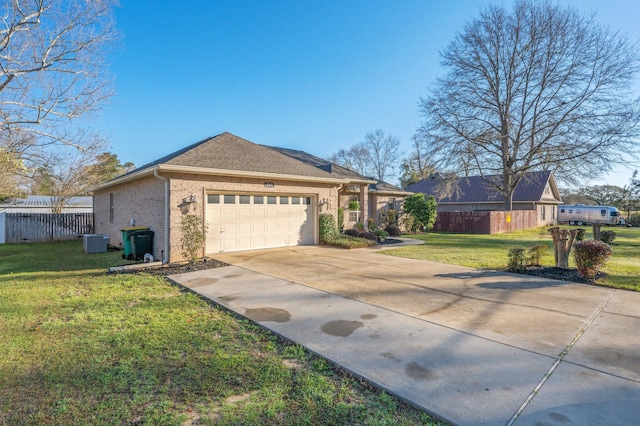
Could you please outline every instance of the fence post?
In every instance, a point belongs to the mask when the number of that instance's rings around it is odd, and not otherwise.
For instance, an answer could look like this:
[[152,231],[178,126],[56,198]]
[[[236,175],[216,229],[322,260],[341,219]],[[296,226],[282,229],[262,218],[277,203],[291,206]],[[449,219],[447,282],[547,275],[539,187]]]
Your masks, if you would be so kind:
[[5,244],[6,242],[6,214],[7,213],[4,212],[0,213],[0,244]]

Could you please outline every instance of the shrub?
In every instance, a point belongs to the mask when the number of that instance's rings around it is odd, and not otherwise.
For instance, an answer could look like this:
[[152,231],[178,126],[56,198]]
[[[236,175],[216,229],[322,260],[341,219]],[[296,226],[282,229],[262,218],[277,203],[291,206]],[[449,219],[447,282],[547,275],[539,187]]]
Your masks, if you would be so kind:
[[431,195],[427,196],[423,193],[416,193],[405,198],[404,203],[404,208],[405,212],[408,216],[413,217],[412,227],[408,228],[414,232],[419,229],[427,231],[433,228],[436,218],[436,208],[437,206],[435,198]]
[[398,237],[402,235],[401,231],[397,224],[388,224],[390,225],[386,226],[384,230],[390,235],[388,236],[397,237]]
[[337,222],[338,232],[341,233],[343,232],[344,228],[344,209],[340,207],[339,209],[338,207],[338,217]]
[[343,232],[344,236],[345,235],[353,237],[358,237],[360,233],[360,232],[355,229],[348,229]]
[[387,225],[396,224],[397,226],[398,220],[398,215],[396,210],[392,209],[387,209],[389,210],[384,210],[379,213],[379,223],[383,226]]
[[526,271],[525,263],[526,259],[526,252],[524,248],[511,248],[508,253],[508,263],[507,270],[511,272],[520,273]]
[[389,235],[389,233],[381,229],[376,229],[376,230],[372,232],[377,236],[379,240],[381,240],[386,239]]
[[600,241],[601,241],[609,245],[611,245],[616,238],[616,234],[615,231],[608,230],[606,231],[602,231],[600,234]]
[[630,215],[628,222],[631,225],[635,227],[640,227],[640,213],[634,213]]
[[377,226],[373,218],[368,218],[367,221],[367,226],[368,230],[372,232],[376,230],[377,228]]
[[576,235],[575,241],[582,241],[584,240],[585,230],[586,229],[578,228],[577,231],[578,231]]
[[326,244],[335,247],[350,249],[355,248],[359,248],[375,246],[376,242],[367,239],[348,236],[349,235],[340,235]]
[[528,251],[528,255],[529,265],[540,266],[541,258],[545,255],[548,250],[548,246],[545,244],[536,244],[529,247]]
[[338,236],[337,226],[334,218],[332,214],[327,213],[323,213],[319,215],[319,226],[320,236],[319,234],[320,241],[325,243],[330,241]]
[[576,263],[579,275],[588,279],[594,279],[597,273],[610,257],[612,253],[611,247],[607,244],[601,241],[591,240],[579,241],[574,244],[574,259]]
[[364,224],[361,222],[357,222],[355,226],[356,228],[359,232],[363,232],[364,230]]
[[368,232],[361,232],[359,235],[360,238],[363,238],[377,242],[378,238],[376,234],[372,232],[370,232],[366,231]]
[[182,217],[180,227],[181,231],[182,255],[184,257],[192,264],[199,258],[198,253],[202,248],[206,240],[206,234],[207,226],[203,224],[201,218],[193,214],[187,214]]

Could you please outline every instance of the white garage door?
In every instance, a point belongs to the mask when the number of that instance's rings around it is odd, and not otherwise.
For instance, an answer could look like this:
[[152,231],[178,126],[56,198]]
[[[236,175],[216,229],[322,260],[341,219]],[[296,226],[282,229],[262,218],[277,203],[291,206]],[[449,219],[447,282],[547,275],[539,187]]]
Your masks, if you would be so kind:
[[207,219],[208,229],[206,250],[210,253],[311,244],[315,243],[315,230],[313,210],[311,197],[287,195],[208,194],[207,199]]

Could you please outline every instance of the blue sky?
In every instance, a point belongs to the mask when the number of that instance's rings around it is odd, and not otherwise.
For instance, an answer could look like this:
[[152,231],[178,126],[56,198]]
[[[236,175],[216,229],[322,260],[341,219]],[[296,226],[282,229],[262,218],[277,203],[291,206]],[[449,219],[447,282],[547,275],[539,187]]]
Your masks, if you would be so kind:
[[[257,143],[304,150],[323,157],[361,141],[367,132],[379,128],[401,139],[403,151],[408,152],[410,139],[420,121],[417,105],[419,99],[441,73],[439,53],[488,0],[327,1],[165,0],[123,0],[116,12],[117,25],[123,36],[120,45],[110,56],[110,71],[115,83],[115,93],[99,123],[122,162],[130,161],[140,165],[210,136],[227,131]],[[572,4],[597,13],[598,20],[626,34],[633,40],[640,40],[640,3],[636,0],[561,0],[561,4]],[[593,183],[627,184],[632,171],[617,166],[607,178]],[[505,5],[511,1],[493,1]]]

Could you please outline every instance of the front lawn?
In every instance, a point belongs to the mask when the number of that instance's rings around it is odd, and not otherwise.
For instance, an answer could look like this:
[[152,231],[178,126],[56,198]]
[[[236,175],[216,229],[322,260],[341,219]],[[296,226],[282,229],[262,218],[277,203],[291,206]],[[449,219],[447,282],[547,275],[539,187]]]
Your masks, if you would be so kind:
[[172,285],[163,277],[144,274],[107,275],[104,268],[122,263],[119,252],[84,255],[81,242],[42,244],[0,245],[0,425],[67,424],[129,424],[133,425],[240,424],[437,424],[426,414],[335,370],[324,359],[309,355],[302,347],[283,342],[276,336],[207,303],[198,297]]
[[[553,243],[547,227],[494,235],[461,234],[438,232],[407,236],[427,241],[424,245],[404,247],[381,252],[384,254],[466,266],[484,269],[504,270],[507,265],[507,254],[509,249],[515,247],[528,247],[534,244],[545,243],[550,248],[540,263],[545,266],[555,266],[553,254]],[[617,237],[612,246],[613,256],[603,270],[609,275],[603,280],[598,281],[599,285],[640,291],[640,228],[610,227],[603,227],[602,230],[612,230],[616,232]],[[585,239],[593,238],[590,225],[585,235]],[[570,267],[574,267],[573,255],[570,255]]]

